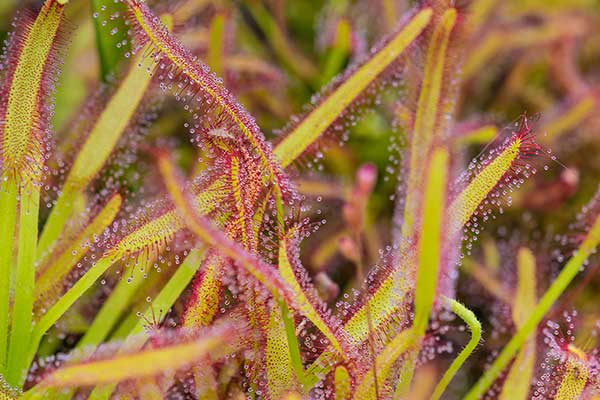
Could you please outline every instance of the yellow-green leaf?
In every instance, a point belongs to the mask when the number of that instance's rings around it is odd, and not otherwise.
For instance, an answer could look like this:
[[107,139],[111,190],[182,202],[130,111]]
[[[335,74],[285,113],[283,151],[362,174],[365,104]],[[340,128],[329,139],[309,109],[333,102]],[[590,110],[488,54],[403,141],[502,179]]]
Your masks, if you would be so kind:
[[274,151],[275,155],[284,168],[288,166],[326,131],[329,127],[343,112],[389,65],[395,61],[425,28],[431,19],[433,11],[429,8],[425,8],[417,13],[392,39],[355,72],[317,107],[309,113],[305,119],[277,145]]

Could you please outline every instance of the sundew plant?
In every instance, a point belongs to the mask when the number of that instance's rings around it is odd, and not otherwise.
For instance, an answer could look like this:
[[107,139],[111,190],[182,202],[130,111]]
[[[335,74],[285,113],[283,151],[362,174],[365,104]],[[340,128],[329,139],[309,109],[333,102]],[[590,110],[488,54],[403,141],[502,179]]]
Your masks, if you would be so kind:
[[598,246],[600,242],[600,2],[594,0],[0,0],[0,34],[5,40],[0,61],[0,399],[504,399],[600,399]]

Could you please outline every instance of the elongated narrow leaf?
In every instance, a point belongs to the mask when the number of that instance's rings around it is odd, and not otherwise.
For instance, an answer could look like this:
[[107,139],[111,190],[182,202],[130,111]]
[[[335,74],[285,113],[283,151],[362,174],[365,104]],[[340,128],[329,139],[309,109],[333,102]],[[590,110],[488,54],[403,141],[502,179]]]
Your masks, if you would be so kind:
[[449,156],[445,149],[437,149],[433,153],[429,167],[424,196],[422,227],[418,248],[418,264],[415,301],[415,315],[413,324],[416,335],[423,335],[427,326],[430,313],[432,309],[436,294],[442,242],[442,234],[445,206],[447,175]]
[[[141,349],[145,343],[145,340],[137,340],[145,331],[147,321],[154,321],[159,324],[166,318],[167,312],[173,305],[192,279],[198,268],[202,260],[203,254],[203,250],[193,249],[183,262],[172,277],[162,289],[152,303],[141,316],[136,313],[132,315],[124,322],[123,329],[119,329],[115,335],[118,338],[126,338],[127,348],[132,350]],[[110,385],[99,386],[90,394],[90,399],[108,399],[116,386],[114,383]],[[131,325],[128,320],[134,320]],[[155,315],[158,310],[158,316]]]
[[260,2],[252,2],[247,4],[249,10],[264,33],[275,54],[285,66],[303,79],[311,81],[315,79],[318,71],[309,58],[306,58],[294,45],[290,40],[286,32]]
[[[446,219],[445,208],[447,173],[449,162],[449,154],[445,148],[434,149],[427,171],[427,178],[423,200],[421,234],[419,240],[417,254],[417,279],[415,291],[415,314],[412,328],[415,341],[419,343],[423,337],[429,321],[429,317],[436,299],[438,279],[443,241],[442,235],[444,223]],[[414,348],[407,357],[402,369],[396,391],[397,395],[404,396],[409,390],[415,368],[419,348]],[[382,376],[382,382],[389,377]]]
[[463,68],[464,79],[470,79],[483,68],[484,68],[489,61],[500,54],[529,46],[541,45],[550,43],[566,36],[576,36],[584,34],[585,30],[585,24],[582,19],[567,15],[563,17],[550,18],[539,24],[527,24],[523,26],[509,26],[498,29],[490,30],[485,37],[478,41],[477,46],[470,51]]
[[208,326],[212,321],[218,311],[221,290],[222,266],[226,261],[214,251],[210,251],[205,260],[204,259],[203,267],[194,282],[191,298],[185,310],[183,318],[183,326],[189,328]]
[[[531,311],[535,308],[536,302],[536,269],[535,258],[532,251],[524,247],[519,250],[517,257],[518,278],[517,289],[513,305],[513,321],[518,328],[526,321]],[[512,400],[527,399],[531,386],[535,366],[536,346],[536,340],[535,333],[532,334],[523,345],[516,358],[504,383],[500,397],[501,400]]]
[[212,110],[218,109],[219,113],[230,122],[227,129],[229,134],[240,134],[252,147],[256,152],[271,180],[275,185],[274,190],[284,195],[288,192],[289,188],[281,168],[274,158],[266,142],[263,134],[253,118],[247,112],[215,77],[209,73],[209,68],[190,53],[151,12],[144,2],[137,0],[125,0],[131,12],[132,19],[139,41],[150,44],[160,53],[159,62],[165,63],[165,71],[174,70],[186,77],[189,85],[196,86],[189,89],[191,94],[199,90],[207,96],[208,104],[213,103]]
[[452,8],[445,11],[440,18],[432,34],[427,51],[425,69],[418,101],[411,142],[410,164],[402,230],[402,243],[410,243],[415,235],[414,229],[415,219],[420,214],[419,209],[421,198],[419,186],[425,177],[427,161],[436,138],[440,138],[443,132],[442,112],[445,112],[441,98],[443,85],[453,77],[446,76],[448,72],[445,68],[447,61],[447,51],[452,31],[456,22],[457,14],[456,10]]
[[453,221],[450,228],[453,232],[457,232],[476,212],[482,202],[497,185],[517,166],[520,159],[533,154],[537,154],[539,147],[533,140],[531,136],[531,130],[525,117],[519,128],[501,148],[497,153],[496,157],[484,166],[475,177],[471,180],[467,186],[454,200],[450,206],[450,213]]
[[396,60],[427,26],[432,16],[432,9],[426,8],[421,10],[396,34],[376,53],[353,73],[332,93],[316,108],[310,112],[304,120],[277,145],[274,152],[283,167],[287,167],[326,131],[330,126],[359,95],[392,63]]
[[200,216],[181,188],[185,186],[178,178],[172,164],[166,155],[160,153],[158,160],[160,170],[170,195],[178,209],[185,216],[184,220],[188,227],[197,237],[208,245],[217,249],[224,255],[233,259],[267,288],[277,298],[284,298],[291,304],[296,304],[286,285],[278,274],[274,272],[274,268],[268,265],[230,239],[221,231],[215,228],[211,222]]
[[[497,151],[498,155],[482,168],[469,184],[455,199],[451,204],[448,212],[449,226],[449,235],[454,235],[477,211],[480,205],[503,177],[510,176],[512,169],[521,157],[537,153],[539,147],[532,139],[531,130],[525,119],[519,128],[507,142]],[[406,282],[406,277],[396,271],[392,271],[384,277],[379,286],[373,289],[373,293],[368,300],[373,316],[373,326],[377,327],[402,307],[411,289]],[[366,315],[366,306],[363,304],[344,325],[344,329],[353,340],[360,343],[366,339],[368,332],[368,325]],[[330,370],[332,361],[338,358],[335,352],[327,350],[308,368],[307,373],[313,385],[319,379],[315,378]],[[400,258],[406,266],[415,265],[417,261],[416,252],[409,252]],[[517,154],[513,155],[512,147],[518,147]],[[461,204],[469,204],[468,208],[461,208]],[[497,159],[501,156],[506,159]]]
[[[288,284],[295,296],[300,312],[314,324],[325,336],[330,341],[333,346],[341,355],[345,355],[345,350],[343,349],[338,336],[335,332],[331,321],[324,316],[319,310],[325,309],[325,305],[314,291],[313,286],[307,286],[308,275],[300,276],[296,275],[305,271],[299,265],[299,261],[296,254],[297,248],[292,246],[294,231],[292,230],[285,239],[281,241],[279,252],[279,270],[284,281]],[[290,260],[290,256],[295,258]],[[343,330],[339,332],[343,333]]]
[[100,236],[114,219],[121,206],[122,200],[120,195],[115,194],[102,209],[90,222],[81,233],[75,237],[60,251],[56,257],[50,257],[45,266],[38,268],[38,275],[36,279],[35,297],[38,304],[42,304],[48,302],[53,303],[56,295],[56,290],[64,278],[79,260],[85,256],[91,247],[87,243],[93,243],[95,238]]
[[39,182],[43,159],[42,155],[45,130],[48,124],[48,116],[44,106],[48,96],[52,89],[51,80],[55,71],[57,52],[59,46],[65,1],[47,0],[34,21],[28,21],[26,17],[19,24],[19,28],[12,39],[5,62],[8,67],[3,83],[10,85],[0,104],[0,119],[4,121],[2,125],[2,177],[25,178],[33,182]]
[[[386,382],[386,379],[390,377],[393,371],[392,368],[398,359],[407,352],[413,349],[415,345],[415,335],[413,329],[409,328],[404,330],[395,336],[385,347],[377,357],[376,361],[377,371],[377,386],[383,389]],[[354,400],[371,399],[375,399],[375,387],[374,382],[373,369],[371,368],[359,382],[354,393]]]
[[102,79],[106,81],[118,71],[119,64],[122,63],[123,56],[123,52],[128,50],[127,46],[122,46],[122,42],[126,37],[125,33],[127,28],[123,23],[119,23],[118,26],[114,26],[115,23],[120,21],[113,21],[110,28],[101,22],[105,19],[104,13],[108,6],[111,11],[115,10],[121,13],[125,11],[124,7],[120,4],[116,4],[111,0],[91,0],[91,6],[94,23],[96,38],[96,46],[100,61]]
[[102,306],[92,322],[79,342],[77,347],[83,347],[96,346],[104,341],[122,315],[130,304],[133,297],[141,286],[144,281],[144,274],[147,274],[155,260],[143,257],[132,267],[131,276],[123,276]]
[[593,112],[597,106],[597,101],[593,95],[587,95],[569,104],[561,106],[561,110],[556,116],[545,123],[539,129],[543,134],[540,139],[548,143],[555,141],[565,133],[583,123]]
[[227,17],[224,13],[220,13],[214,16],[210,26],[210,37],[208,53],[208,64],[215,73],[219,76],[223,76],[224,69],[223,65],[225,61],[224,53],[225,39],[225,28]]
[[82,386],[120,382],[126,380],[153,376],[161,373],[173,371],[189,366],[195,361],[209,354],[216,349],[223,348],[223,344],[230,344],[226,347],[231,348],[231,337],[235,337],[235,333],[229,330],[206,335],[189,343],[176,344],[158,348],[152,348],[135,353],[117,355],[110,359],[87,362],[63,367],[53,372],[40,383],[39,388],[56,387],[67,387]]
[[583,352],[575,347],[571,345],[569,347],[570,355],[566,362],[566,370],[554,400],[562,400],[579,399],[582,394],[588,379],[589,372]]
[[[40,239],[38,254],[42,255],[58,238],[70,214],[72,203],[78,195],[91,181],[105,164],[121,137],[129,126],[139,108],[152,80],[152,75],[149,71],[154,69],[157,61],[152,57],[141,53],[135,57],[129,70],[97,119],[77,156],[65,182],[62,192],[53,208]],[[114,68],[108,64],[106,68]]]
[[39,187],[34,185],[27,185],[21,188],[20,197],[18,247],[16,269],[13,273],[16,286],[13,303],[12,316],[12,322],[10,335],[6,379],[14,385],[20,386],[24,381],[27,368],[26,360],[27,346],[29,342],[32,329],[35,279],[35,254],[38,232],[38,219],[40,195]]
[[111,267],[116,260],[112,257],[108,256],[102,258],[97,262],[51,307],[35,325],[31,336],[31,340],[27,350],[28,351],[26,361],[31,362],[36,352],[40,342],[43,336],[58,320],[97,280],[107,269]]
[[[10,277],[13,257],[13,246],[5,245],[0,247],[0,276],[5,278],[0,280],[0,372],[4,373],[6,365],[7,350],[8,346],[10,290],[10,279],[6,279],[6,277]],[[0,218],[3,222],[0,225],[0,241],[3,243],[12,243],[15,233],[18,189],[14,181],[4,181],[0,187]]]
[[334,375],[335,385],[335,396],[336,400],[346,400],[350,399],[351,395],[351,383],[349,374],[347,369],[343,365],[339,365],[341,366],[336,367]]
[[[2,83],[4,92],[0,103],[1,137],[0,153],[2,157],[2,169],[0,176],[9,186],[20,186],[20,213],[18,222],[16,268],[13,272],[13,280],[18,284],[13,301],[12,322],[8,347],[8,357],[6,363],[6,379],[11,385],[20,386],[25,376],[25,355],[31,332],[35,270],[34,266],[37,241],[40,186],[48,139],[50,113],[48,107],[58,60],[65,1],[47,0],[33,22],[26,16],[19,24],[20,28],[15,32],[3,61],[6,68]],[[16,210],[2,210],[7,217],[8,226],[2,233],[13,232],[16,219],[12,217]],[[8,248],[0,256],[10,257],[4,262],[11,262],[12,246],[4,245]],[[12,243],[13,237],[6,237],[4,243]],[[5,316],[1,315],[0,324],[6,324]],[[4,348],[0,353],[0,360],[4,362]],[[7,296],[0,301],[10,301]],[[0,293],[3,297],[8,293]],[[17,205],[8,203],[4,205]]]
[[298,383],[293,369],[289,344],[280,310],[278,306],[274,306],[270,312],[269,321],[267,328],[267,335],[265,355],[267,378],[267,386],[270,398],[281,398],[284,393],[292,391],[297,388]]
[[[110,254],[117,258],[143,253],[150,258],[156,258],[163,248],[167,244],[171,241],[175,234],[185,228],[185,223],[179,214],[173,208],[169,208],[163,213],[153,218],[146,222],[136,226],[125,236],[118,241],[109,251]],[[223,183],[219,181],[215,181],[207,190],[200,192],[194,196],[193,204],[195,209],[202,214],[207,214],[216,208],[221,200],[227,196],[227,192],[223,189]]]
[[466,397],[467,400],[474,400],[480,398],[513,358],[516,353],[531,334],[558,298],[568,286],[580,270],[583,264],[595,250],[600,242],[600,216],[596,215],[593,223],[581,245],[567,263],[555,280],[542,297],[527,319],[507,344],[499,355],[490,367],[468,393]]
[[151,320],[154,310],[158,310],[159,314],[157,323],[161,323],[163,319],[167,316],[167,311],[170,309],[189,283],[201,264],[204,256],[204,249],[194,249],[188,255],[168,282],[161,290],[152,303],[144,313],[142,318],[138,318],[138,322],[129,335],[136,335],[141,334],[144,328],[144,320]]

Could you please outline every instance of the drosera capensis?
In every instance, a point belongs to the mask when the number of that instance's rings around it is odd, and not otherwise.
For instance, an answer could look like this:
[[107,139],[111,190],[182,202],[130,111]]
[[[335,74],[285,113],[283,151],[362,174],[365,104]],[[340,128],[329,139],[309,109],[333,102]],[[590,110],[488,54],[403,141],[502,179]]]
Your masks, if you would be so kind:
[[[458,195],[448,206],[445,226],[448,237],[455,237],[462,228],[477,212],[492,190],[502,184],[502,178],[509,177],[517,171],[522,159],[537,153],[539,146],[533,141],[532,130],[524,120],[520,125],[521,129],[517,129],[511,140],[493,150],[488,159],[489,165],[484,164],[483,168],[477,172],[467,187],[461,190]],[[370,306],[374,311],[374,326],[377,327],[381,324],[385,324],[389,318],[399,312],[403,307],[407,294],[410,290],[410,278],[401,270],[391,272],[383,276],[368,299]],[[345,329],[353,340],[361,342],[367,337],[368,329],[365,306],[361,305],[345,323]],[[319,375],[331,369],[332,358],[336,360],[335,352],[325,351],[318,360],[311,365],[307,372],[311,376]],[[417,254],[415,249],[409,250],[402,254],[400,260],[408,266],[412,264],[417,265]],[[519,136],[529,141],[524,144],[524,153],[519,156],[514,140],[520,141]],[[467,202],[463,198],[471,202],[469,207],[461,208],[457,207],[458,202]],[[509,159],[505,162],[495,161],[502,155]],[[428,312],[420,318],[428,316]],[[496,151],[501,155],[495,156]]]
[[[7,304],[0,308],[0,333],[2,344],[0,348],[0,365],[9,384],[19,386],[24,379],[24,352],[31,334],[35,274],[34,269],[41,182],[44,169],[44,160],[47,156],[46,148],[51,107],[48,99],[53,91],[53,81],[56,75],[65,33],[63,27],[64,2],[48,0],[34,19],[26,15],[11,38],[2,62],[7,67],[3,77],[3,94],[0,105],[2,144],[0,148],[3,168],[1,174],[5,195],[1,206],[6,226],[1,232],[8,235],[0,239],[4,243],[0,259],[0,269],[6,283],[1,286],[0,299]],[[12,313],[8,312],[10,278],[18,283],[19,289],[14,294]],[[10,245],[13,236],[18,237],[17,246]],[[16,268],[11,267],[12,256],[16,257]],[[10,319],[10,337],[8,334],[9,314]],[[19,201],[11,200],[15,195]],[[8,345],[4,344],[8,336]]]
[[210,131],[218,127],[211,124],[221,122],[231,130],[236,129],[250,144],[261,160],[270,180],[275,184],[276,192],[281,196],[290,196],[288,184],[280,167],[268,150],[265,142],[264,135],[254,120],[209,70],[207,66],[199,61],[170,34],[165,26],[160,20],[156,19],[145,3],[138,0],[127,0],[126,3],[131,13],[140,43],[152,45],[162,56],[158,58],[159,70],[161,74],[160,78],[166,79],[178,72],[185,76],[185,92],[182,93],[183,97],[193,99],[197,96],[205,95],[211,99],[204,102],[210,108],[215,107],[214,112],[218,115],[204,128]]
[[511,184],[515,176],[521,172],[521,166],[530,157],[541,153],[541,148],[536,142],[534,133],[527,116],[522,116],[517,128],[493,154],[489,154],[483,164],[479,166],[479,171],[451,203],[449,211],[453,218],[451,229],[458,231],[479,211],[485,198],[497,187],[506,184]]
[[597,195],[590,203],[592,223],[581,244],[553,282],[540,299],[536,306],[489,368],[467,394],[467,399],[476,399],[484,393],[512,359],[530,335],[537,327],[557,299],[565,290],[580,270],[591,254],[595,252],[600,240],[600,218],[594,210],[598,200]]
[[[536,260],[532,251],[525,247],[521,247],[517,254],[518,283],[512,307],[513,318],[515,325],[519,326],[523,324],[531,310],[535,307],[536,301]],[[529,393],[535,365],[536,343],[535,333],[533,333],[523,345],[512,366],[504,384],[500,395],[502,399],[526,399]]]
[[[393,1],[272,2],[200,0],[143,0],[39,1],[38,8],[7,0],[0,5],[0,33],[9,32],[0,63],[0,325],[0,398],[92,399],[129,398],[367,399],[460,397],[482,375],[466,398],[525,398],[542,394],[562,400],[596,395],[598,355],[589,327],[596,323],[594,277],[599,224],[597,195],[570,226],[570,208],[587,202],[595,185],[598,117],[591,111],[597,102],[598,49],[588,43],[599,31],[593,23],[599,13],[585,2],[516,2],[420,0],[401,8]],[[15,8],[22,8],[8,27],[4,17]],[[527,116],[540,114],[540,124]]]
[[284,168],[288,166],[327,130],[330,126],[380,74],[396,60],[427,26],[432,17],[432,11],[429,7],[421,10],[403,25],[400,30],[377,50],[374,56],[351,72],[333,92],[325,97],[322,102],[301,121],[298,126],[289,132],[275,148],[274,152]]
[[414,118],[413,133],[411,142],[409,174],[407,184],[407,196],[405,202],[402,229],[402,243],[412,243],[414,235],[414,226],[419,222],[415,218],[420,212],[418,205],[422,202],[422,198],[416,197],[420,192],[414,189],[425,177],[425,170],[427,166],[425,162],[428,158],[432,150],[432,146],[444,136],[444,129],[443,112],[445,112],[442,95],[448,80],[443,77],[453,72],[447,65],[447,53],[452,34],[456,35],[457,11],[453,8],[449,8],[440,16],[430,37],[425,62],[425,69],[423,73],[416,114]]
[[293,302],[291,293],[279,274],[275,273],[272,268],[255,256],[247,252],[240,246],[228,238],[221,232],[215,229],[209,221],[199,216],[188,196],[180,187],[184,185],[174,168],[172,161],[164,154],[159,152],[157,156],[159,167],[169,193],[174,203],[185,216],[186,223],[191,231],[210,246],[215,246],[226,256],[234,258],[245,269],[261,283],[277,298],[282,298],[289,302]]

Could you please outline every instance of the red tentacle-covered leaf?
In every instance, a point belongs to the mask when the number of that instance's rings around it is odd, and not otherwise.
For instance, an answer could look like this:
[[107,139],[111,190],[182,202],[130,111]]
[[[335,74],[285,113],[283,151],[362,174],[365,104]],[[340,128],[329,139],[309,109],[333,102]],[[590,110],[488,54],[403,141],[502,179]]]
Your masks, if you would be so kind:
[[[176,98],[185,103],[185,107],[192,115],[193,123],[188,126],[193,137],[199,137],[215,131],[220,131],[248,145],[260,160],[265,179],[272,181],[283,196],[290,196],[292,192],[289,184],[281,168],[273,156],[270,146],[265,140],[264,136],[254,119],[235,99],[206,65],[191,54],[168,30],[143,2],[136,0],[125,0],[130,12],[129,18],[133,25],[136,37],[140,46],[151,45],[156,53],[158,67],[155,72],[164,89],[171,87],[173,82],[177,82]],[[202,118],[198,118],[201,112]]]
[[229,262],[213,250],[207,256],[192,285],[192,293],[185,310],[183,317],[183,326],[189,328],[205,326],[209,325],[215,317],[218,311],[221,293],[223,286],[221,282],[223,277],[223,271],[225,267]]
[[157,152],[159,167],[169,194],[189,229],[203,242],[216,249],[223,255],[232,259],[241,267],[267,288],[275,298],[285,299],[288,304],[292,305],[296,303],[293,295],[286,284],[273,266],[268,264],[256,255],[249,252],[237,243],[229,238],[224,232],[218,229],[207,219],[199,215],[188,195],[181,190],[185,185],[177,174],[169,158],[165,153]]
[[61,51],[64,47],[66,34],[63,13],[65,5],[61,2],[48,0],[38,13],[24,11],[17,17],[16,28],[10,37],[7,48],[0,62],[0,135],[0,154],[2,161],[2,176],[27,178],[35,183],[40,181],[49,140],[49,120],[52,114],[49,98],[53,92],[55,79],[57,75]]
[[[210,355],[215,359],[234,353],[246,345],[247,341],[244,335],[246,331],[241,324],[221,324],[220,326],[194,333],[183,331],[172,332],[164,331],[143,349],[127,352],[126,347],[111,356],[100,358],[96,355],[90,359],[61,367],[47,375],[33,391],[38,393],[50,387],[74,387],[113,383],[171,373],[189,367],[199,360]],[[145,336],[139,340],[146,341]]]
[[349,358],[353,347],[343,328],[342,323],[331,315],[331,311],[327,306],[319,297],[314,288],[306,271],[300,263],[299,250],[298,228],[292,228],[286,235],[281,244],[279,256],[279,270],[283,278],[294,293],[300,312],[313,323],[330,342],[333,347],[346,359]]

